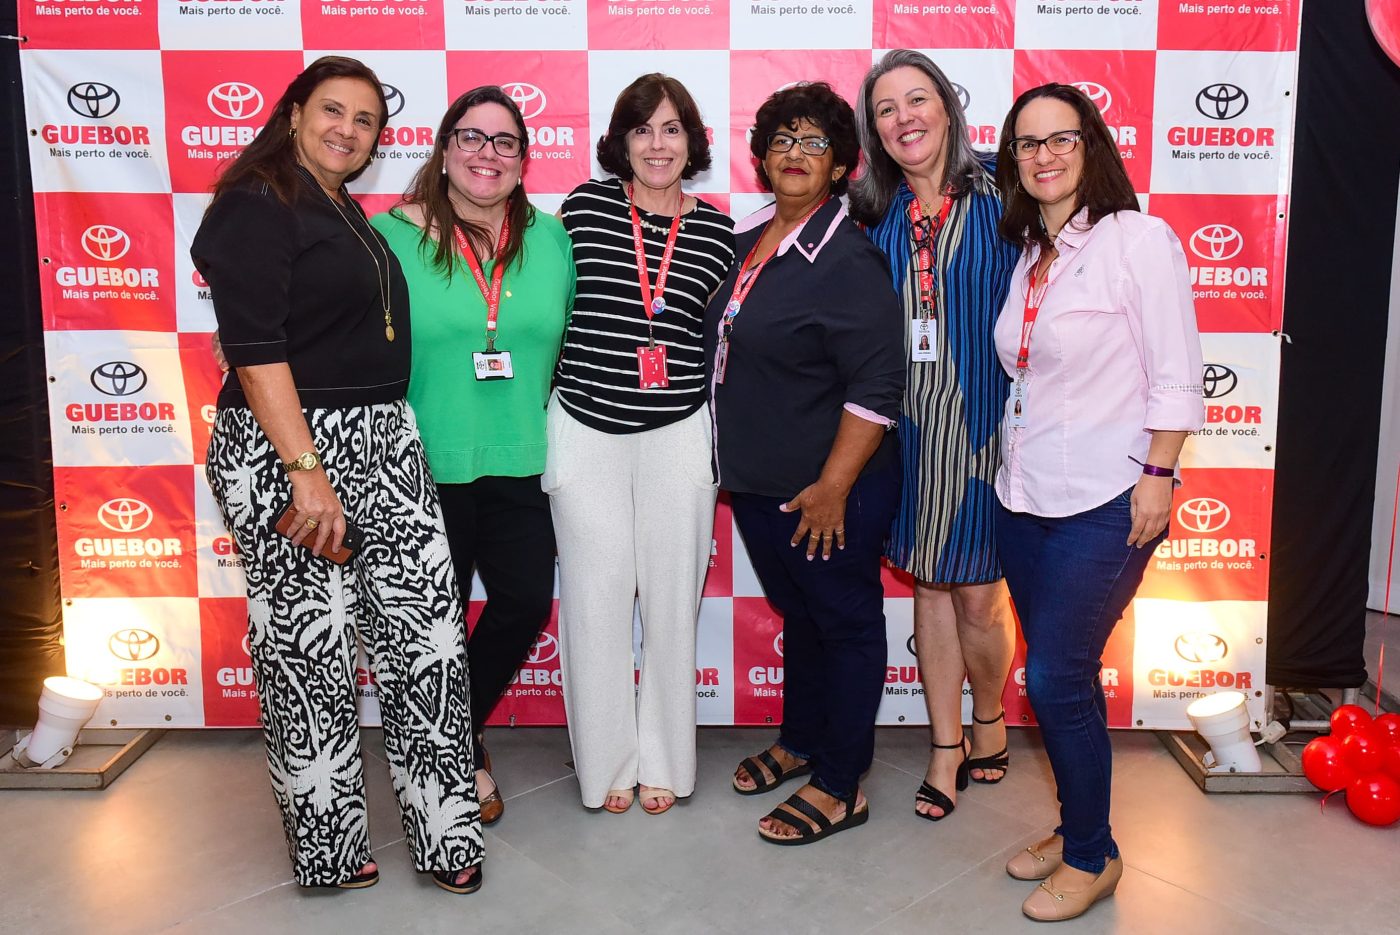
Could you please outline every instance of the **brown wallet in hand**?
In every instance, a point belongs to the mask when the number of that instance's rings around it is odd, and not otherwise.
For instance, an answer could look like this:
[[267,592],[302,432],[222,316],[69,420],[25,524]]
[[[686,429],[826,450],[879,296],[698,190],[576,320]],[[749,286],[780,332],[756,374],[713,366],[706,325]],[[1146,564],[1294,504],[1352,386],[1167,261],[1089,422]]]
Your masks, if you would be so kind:
[[[354,523],[346,518],[346,529],[340,550],[331,550],[329,539],[320,556],[338,564],[344,564],[351,559],[360,546],[362,540],[360,531]],[[295,522],[297,511],[294,504],[289,503],[280,513],[274,527],[276,532],[289,538],[292,536],[291,530]],[[312,531],[301,543],[302,547],[309,549],[313,548],[316,536]]]

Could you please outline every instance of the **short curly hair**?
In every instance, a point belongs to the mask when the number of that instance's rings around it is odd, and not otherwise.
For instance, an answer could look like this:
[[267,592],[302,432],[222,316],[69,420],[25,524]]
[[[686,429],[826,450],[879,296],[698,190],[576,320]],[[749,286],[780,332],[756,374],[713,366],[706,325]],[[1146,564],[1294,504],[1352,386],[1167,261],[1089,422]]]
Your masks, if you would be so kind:
[[709,137],[694,99],[681,82],[674,78],[660,73],[650,73],[638,77],[618,95],[606,131],[597,142],[596,153],[599,164],[608,173],[624,181],[631,181],[634,175],[628,155],[627,134],[648,121],[663,101],[670,99],[687,134],[688,162],[681,177],[688,180],[711,167],[711,158]]
[[846,170],[839,179],[831,184],[831,194],[839,197],[845,193],[859,160],[859,141],[854,112],[850,104],[826,82],[804,82],[775,92],[758,108],[750,140],[750,150],[757,162],[756,173],[759,184],[766,191],[772,191],[772,186],[763,165],[769,135],[783,128],[794,129],[800,120],[805,119],[821,129],[831,142],[830,148],[834,165],[844,166]]

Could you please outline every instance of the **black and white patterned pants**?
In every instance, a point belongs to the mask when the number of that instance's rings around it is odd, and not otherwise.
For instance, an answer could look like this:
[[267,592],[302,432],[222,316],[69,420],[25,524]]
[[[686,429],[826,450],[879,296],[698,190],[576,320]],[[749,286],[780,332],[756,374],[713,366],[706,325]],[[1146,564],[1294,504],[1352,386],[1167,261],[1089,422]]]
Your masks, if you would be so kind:
[[205,471],[245,560],[251,649],[273,787],[280,807],[297,882],[303,886],[344,882],[371,859],[359,739],[354,662],[357,630],[378,683],[387,755],[409,847],[418,870],[462,870],[479,862],[484,855],[473,771],[472,736],[462,607],[437,499],[411,408],[401,403],[305,412],[316,446],[347,516],[361,528],[365,542],[345,567],[320,558],[273,531],[272,523],[291,497],[291,485],[270,442],[248,409],[223,408],[216,417]]

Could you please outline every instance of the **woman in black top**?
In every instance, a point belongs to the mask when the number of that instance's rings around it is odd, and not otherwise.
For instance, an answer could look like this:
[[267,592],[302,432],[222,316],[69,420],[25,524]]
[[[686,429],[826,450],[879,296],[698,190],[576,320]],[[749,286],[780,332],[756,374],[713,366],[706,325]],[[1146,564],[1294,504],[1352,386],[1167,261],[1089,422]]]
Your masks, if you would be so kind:
[[743,795],[767,792],[793,776],[810,773],[813,779],[759,822],[759,834],[775,844],[806,844],[866,821],[869,810],[857,784],[873,758],[874,724],[885,674],[886,645],[880,565],[886,533],[898,503],[899,472],[892,426],[900,407],[905,381],[902,313],[880,253],[848,218],[840,200],[859,152],[852,108],[823,82],[778,91],[759,108],[750,140],[761,186],[775,193],[776,202],[741,223],[735,248],[739,261],[708,307],[705,319],[706,354],[711,363],[720,484],[731,492],[734,517],[765,595],[784,618],[783,724],[776,744],[739,764],[732,784]]
[[190,254],[211,287],[224,355],[232,368],[219,397],[205,474],[245,560],[251,651],[274,791],[280,806],[297,882],[304,886],[367,887],[379,879],[370,853],[359,741],[354,659],[357,634],[367,650],[379,688],[386,751],[414,864],[450,892],[469,893],[481,886],[482,841],[475,790],[462,613],[436,496],[412,414],[404,401],[410,363],[407,289],[398,262],[344,188],[366,168],[388,117],[382,87],[372,71],[354,59],[324,56],[293,80],[259,135],[221,177]]
[[[583,805],[621,813],[631,806],[636,784],[646,812],[659,815],[693,790],[695,778],[695,630],[702,585],[709,564],[715,495],[701,334],[704,305],[729,268],[734,252],[731,220],[706,203],[682,192],[682,181],[710,167],[709,146],[699,112],[687,90],[672,77],[649,73],[621,92],[597,149],[599,161],[615,178],[585,182],[565,200],[561,215],[572,242],[577,274],[576,297],[548,415],[547,460],[541,484],[550,497],[560,563],[560,626],[565,702]],[[639,603],[644,635],[638,680],[633,682],[633,599]]]

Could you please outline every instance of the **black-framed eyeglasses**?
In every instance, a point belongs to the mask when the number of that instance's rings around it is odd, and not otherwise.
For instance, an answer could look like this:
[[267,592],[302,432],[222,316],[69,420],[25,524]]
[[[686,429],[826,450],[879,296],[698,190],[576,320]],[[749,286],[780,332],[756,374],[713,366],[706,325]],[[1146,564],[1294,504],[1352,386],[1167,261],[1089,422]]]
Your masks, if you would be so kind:
[[1062,156],[1067,154],[1075,149],[1082,136],[1082,130],[1063,130],[1044,138],[1018,137],[1009,141],[1006,146],[1016,161],[1026,161],[1034,158],[1043,144],[1052,155]]
[[468,153],[479,153],[489,141],[498,155],[505,158],[514,158],[522,153],[522,142],[519,137],[508,133],[488,134],[479,129],[470,127],[450,130],[443,136],[454,138],[459,149]]
[[767,138],[767,148],[769,152],[784,153],[790,151],[794,145],[798,145],[803,153],[813,156],[821,156],[829,150],[831,143],[830,138],[823,136],[809,136],[797,137],[788,133],[779,132],[770,134]]

